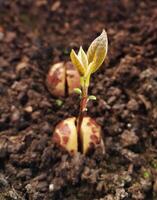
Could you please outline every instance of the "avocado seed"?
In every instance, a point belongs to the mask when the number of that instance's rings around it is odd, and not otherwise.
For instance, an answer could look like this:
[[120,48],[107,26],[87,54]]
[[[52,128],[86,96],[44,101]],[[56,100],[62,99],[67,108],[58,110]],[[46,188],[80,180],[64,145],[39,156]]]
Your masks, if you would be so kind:
[[46,84],[49,91],[53,96],[59,97],[63,97],[72,93],[73,93],[74,88],[80,87],[80,76],[78,72],[70,61],[68,62],[60,62],[55,64],[51,66],[46,78]]
[[78,145],[81,146],[81,152],[84,154],[88,153],[91,149],[96,148],[99,144],[102,148],[104,152],[104,144],[101,135],[101,129],[99,125],[97,124],[95,120],[89,117],[84,117],[83,120],[81,127],[80,134],[80,143],[82,144],[78,144],[78,135],[76,125],[76,119],[75,117],[71,117],[64,120],[57,125],[53,134],[52,141],[65,149],[69,152],[77,152],[78,150]]

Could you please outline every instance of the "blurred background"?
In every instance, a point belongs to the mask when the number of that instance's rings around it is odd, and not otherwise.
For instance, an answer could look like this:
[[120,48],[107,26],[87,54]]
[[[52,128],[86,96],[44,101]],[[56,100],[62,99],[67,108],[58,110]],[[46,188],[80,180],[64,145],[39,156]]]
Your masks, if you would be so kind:
[[[105,28],[107,31],[109,39],[109,66],[112,67],[123,57],[127,54],[132,54],[136,55],[137,51],[141,53],[142,49],[145,45],[145,40],[152,40],[150,36],[154,38],[154,33],[152,33],[152,29],[156,29],[156,1],[151,0],[151,1],[146,0],[142,1],[130,0],[80,0],[75,1],[73,0],[60,0],[56,1],[50,0],[27,0],[23,1],[19,0],[0,0],[0,40],[1,44],[0,49],[2,55],[0,65],[4,65],[4,61],[3,58],[9,57],[9,62],[16,64],[17,60],[40,57],[40,64],[42,63],[46,67],[48,61],[55,62],[69,55],[69,51],[72,47],[77,49],[81,44],[86,49],[88,44]],[[150,48],[146,45],[146,50]],[[139,48],[139,44],[142,41]]]

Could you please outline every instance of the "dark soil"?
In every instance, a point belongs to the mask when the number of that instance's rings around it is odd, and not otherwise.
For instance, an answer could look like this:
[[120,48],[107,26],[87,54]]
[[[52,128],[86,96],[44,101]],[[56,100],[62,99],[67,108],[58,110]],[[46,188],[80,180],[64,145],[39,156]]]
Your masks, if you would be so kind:
[[[11,0],[0,0],[0,133],[0,200],[7,200],[52,200],[157,200],[157,194],[157,0],[148,0],[79,0],[75,1],[69,0],[55,1],[47,0]],[[50,66],[58,61],[69,60],[69,52],[71,48],[78,49],[81,44],[86,50],[91,41],[100,34],[103,28],[107,30],[109,41],[109,51],[107,60],[101,69],[93,76],[89,94],[97,95],[97,101],[89,103],[88,113],[91,117],[95,118],[102,128],[106,150],[106,155],[102,154],[99,148],[92,155],[84,156],[79,153],[73,157],[51,143],[52,134],[56,124],[67,117],[76,116],[78,112],[79,100],[77,96],[73,95],[60,99],[64,102],[60,106],[57,100],[48,91],[45,85],[46,74]]]

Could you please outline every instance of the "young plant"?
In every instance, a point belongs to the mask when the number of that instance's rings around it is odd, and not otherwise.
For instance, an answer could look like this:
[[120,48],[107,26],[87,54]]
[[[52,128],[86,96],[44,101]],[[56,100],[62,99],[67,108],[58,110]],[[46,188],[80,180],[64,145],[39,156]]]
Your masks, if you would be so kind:
[[[87,110],[87,104],[89,100],[96,100],[96,97],[92,95],[88,95],[88,91],[90,80],[91,75],[99,69],[103,62],[106,56],[108,48],[108,42],[107,35],[105,30],[103,30],[100,36],[95,39],[88,48],[87,55],[81,46],[77,55],[74,50],[71,51],[70,56],[72,62],[78,71],[80,75],[80,82],[81,88],[74,88],[75,92],[79,94],[81,98],[80,104],[80,108],[78,118],[69,118],[60,123],[56,128],[53,137],[55,142],[59,144],[65,148],[69,151],[80,151],[84,153],[87,153],[91,146],[95,146],[94,147],[102,142],[100,128],[94,120],[89,117],[84,117]],[[76,142],[72,142],[72,140],[75,141]]]
[[81,89],[82,90],[77,89],[79,92],[81,96],[80,109],[78,118],[77,123],[77,130],[79,141],[80,139],[80,132],[81,126],[85,112],[87,111],[87,104],[88,100],[94,100],[97,98],[94,96],[88,96],[88,89],[91,75],[99,69],[103,62],[106,56],[108,47],[108,42],[107,35],[105,30],[103,30],[100,36],[95,39],[91,44],[88,49],[87,54],[84,51],[82,47],[81,46],[77,55],[74,50],[72,50],[70,55],[71,59],[72,62],[77,69],[81,77],[80,79]]

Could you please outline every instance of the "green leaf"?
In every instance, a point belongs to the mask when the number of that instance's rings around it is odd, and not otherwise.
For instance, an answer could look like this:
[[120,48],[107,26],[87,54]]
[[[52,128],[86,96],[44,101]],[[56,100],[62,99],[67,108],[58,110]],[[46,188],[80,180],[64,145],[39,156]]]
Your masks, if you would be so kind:
[[74,50],[72,48],[71,54],[70,52],[70,57],[73,64],[77,69],[81,76],[83,76],[85,73],[85,68],[82,64],[82,63],[79,58],[76,54]]
[[90,71],[91,74],[98,70],[99,68],[102,64],[106,56],[108,48],[108,42],[107,35],[105,30],[103,30],[100,36],[95,39],[91,44],[88,49],[87,54],[87,56],[89,64],[92,63],[94,64],[88,66],[91,68],[87,71]]
[[58,99],[56,100],[56,104],[58,107],[62,106],[63,102],[62,100]]
[[88,60],[87,56],[82,47],[82,45],[79,50],[78,56],[82,63],[85,68],[87,69],[88,65]]
[[96,100],[97,99],[96,96],[92,95],[91,95],[87,98],[90,100]]
[[149,172],[147,171],[146,170],[143,174],[144,179],[145,178],[149,178],[150,176]]
[[80,88],[74,88],[74,92],[77,94],[82,95],[82,92]]

